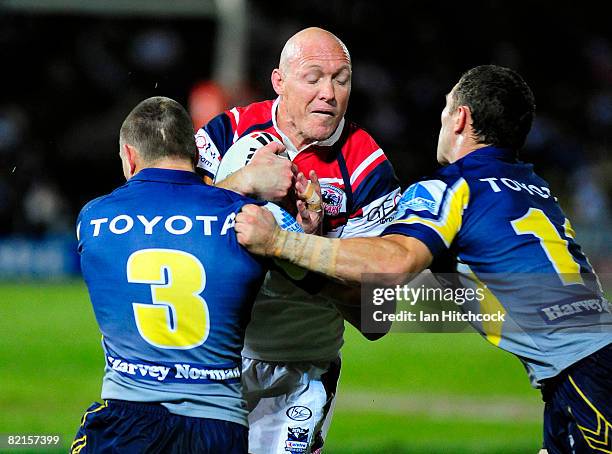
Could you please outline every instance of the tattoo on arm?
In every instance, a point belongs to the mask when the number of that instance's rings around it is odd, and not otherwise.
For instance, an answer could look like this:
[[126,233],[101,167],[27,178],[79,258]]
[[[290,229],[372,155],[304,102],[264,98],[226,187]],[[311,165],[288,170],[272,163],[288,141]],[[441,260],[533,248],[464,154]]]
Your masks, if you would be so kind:
[[304,268],[333,277],[336,271],[336,263],[340,240],[336,239],[332,239],[311,235],[300,234],[293,232],[279,231],[274,241],[274,245],[273,256],[284,259]]

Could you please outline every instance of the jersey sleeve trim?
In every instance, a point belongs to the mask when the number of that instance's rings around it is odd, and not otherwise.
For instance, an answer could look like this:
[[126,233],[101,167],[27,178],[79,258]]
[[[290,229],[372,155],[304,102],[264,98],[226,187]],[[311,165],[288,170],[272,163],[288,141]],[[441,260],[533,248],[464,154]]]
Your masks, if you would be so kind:
[[350,207],[351,211],[350,217],[355,217],[358,212],[375,201],[397,190],[400,186],[391,164],[383,154],[381,158],[376,158],[377,164],[369,169],[366,175],[362,174],[358,185],[353,185],[353,205]]
[[[397,220],[392,223],[385,231],[384,234],[396,233],[408,236],[414,236],[415,232],[422,232],[429,231],[434,233],[443,244],[435,244],[439,241],[434,241],[430,235],[428,239],[418,238],[426,243],[432,252],[441,252],[441,245],[445,248],[449,248],[462,225],[463,213],[469,202],[470,196],[469,184],[461,177],[452,187],[447,188],[446,192],[443,198],[441,211],[437,219],[433,218],[426,218],[419,210],[407,207],[404,213],[400,213]],[[404,193],[409,195],[414,185]],[[400,211],[402,204],[400,201]]]

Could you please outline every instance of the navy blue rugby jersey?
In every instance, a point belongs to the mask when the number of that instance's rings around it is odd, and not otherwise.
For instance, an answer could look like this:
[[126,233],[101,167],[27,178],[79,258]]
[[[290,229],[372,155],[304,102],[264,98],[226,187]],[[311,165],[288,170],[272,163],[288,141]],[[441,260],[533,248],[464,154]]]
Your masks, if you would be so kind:
[[504,315],[494,320],[470,320],[475,328],[495,345],[518,356],[527,368],[533,385],[558,373],[580,359],[612,342],[612,321],[611,306],[603,295],[599,281],[586,257],[575,239],[575,233],[546,182],[533,172],[532,165],[518,161],[514,150],[484,147],[441,169],[432,176],[409,187],[400,199],[396,220],[385,229],[383,235],[398,234],[414,237],[426,244],[434,257],[431,269],[441,273],[457,273],[456,279],[463,287],[480,288],[480,298],[466,302],[462,307],[466,312]]
[[260,203],[226,190],[205,185],[194,172],[149,168],[141,171],[112,193],[89,202],[82,210],[76,223],[82,271],[101,332],[106,365],[101,398],[148,402],[160,402],[175,414],[227,420],[247,425],[247,414],[240,388],[241,349],[253,302],[264,276],[263,264],[238,244],[233,226],[235,217],[245,203]]

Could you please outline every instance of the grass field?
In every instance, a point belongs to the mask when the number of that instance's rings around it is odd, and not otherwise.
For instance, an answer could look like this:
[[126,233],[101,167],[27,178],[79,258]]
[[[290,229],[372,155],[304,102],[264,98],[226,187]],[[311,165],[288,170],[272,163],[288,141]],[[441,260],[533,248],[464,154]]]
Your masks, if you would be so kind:
[[[343,351],[343,366],[338,404],[325,453],[538,453],[541,437],[541,405],[539,393],[529,387],[525,372],[517,360],[489,345],[476,334],[411,334],[393,333],[376,342],[368,342],[350,328]],[[61,434],[65,443],[64,452],[71,441],[83,412],[91,402],[99,398],[103,361],[99,335],[84,285],[76,282],[65,284],[0,284],[0,434],[16,433]]]

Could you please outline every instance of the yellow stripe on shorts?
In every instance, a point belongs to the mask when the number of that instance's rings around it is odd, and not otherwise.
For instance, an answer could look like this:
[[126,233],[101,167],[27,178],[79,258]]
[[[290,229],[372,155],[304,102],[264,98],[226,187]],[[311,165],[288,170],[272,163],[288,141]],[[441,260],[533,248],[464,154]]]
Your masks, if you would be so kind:
[[594,412],[597,417],[597,430],[592,430],[580,425],[577,425],[588,444],[591,448],[597,451],[608,454],[612,454],[612,441],[611,437],[612,431],[612,426],[603,415],[586,396],[576,384],[571,376],[568,375],[570,382],[581,397]]
[[80,438],[75,440],[72,444],[70,450],[70,454],[76,454],[80,453],[80,452],[86,444],[87,442],[87,437],[85,434],[84,436]]
[[83,416],[81,422],[81,427],[83,427],[85,423],[86,419],[86,417],[90,414],[97,412],[107,407],[107,403],[106,400],[104,404],[100,404],[100,406],[93,410],[89,411],[86,412]]

